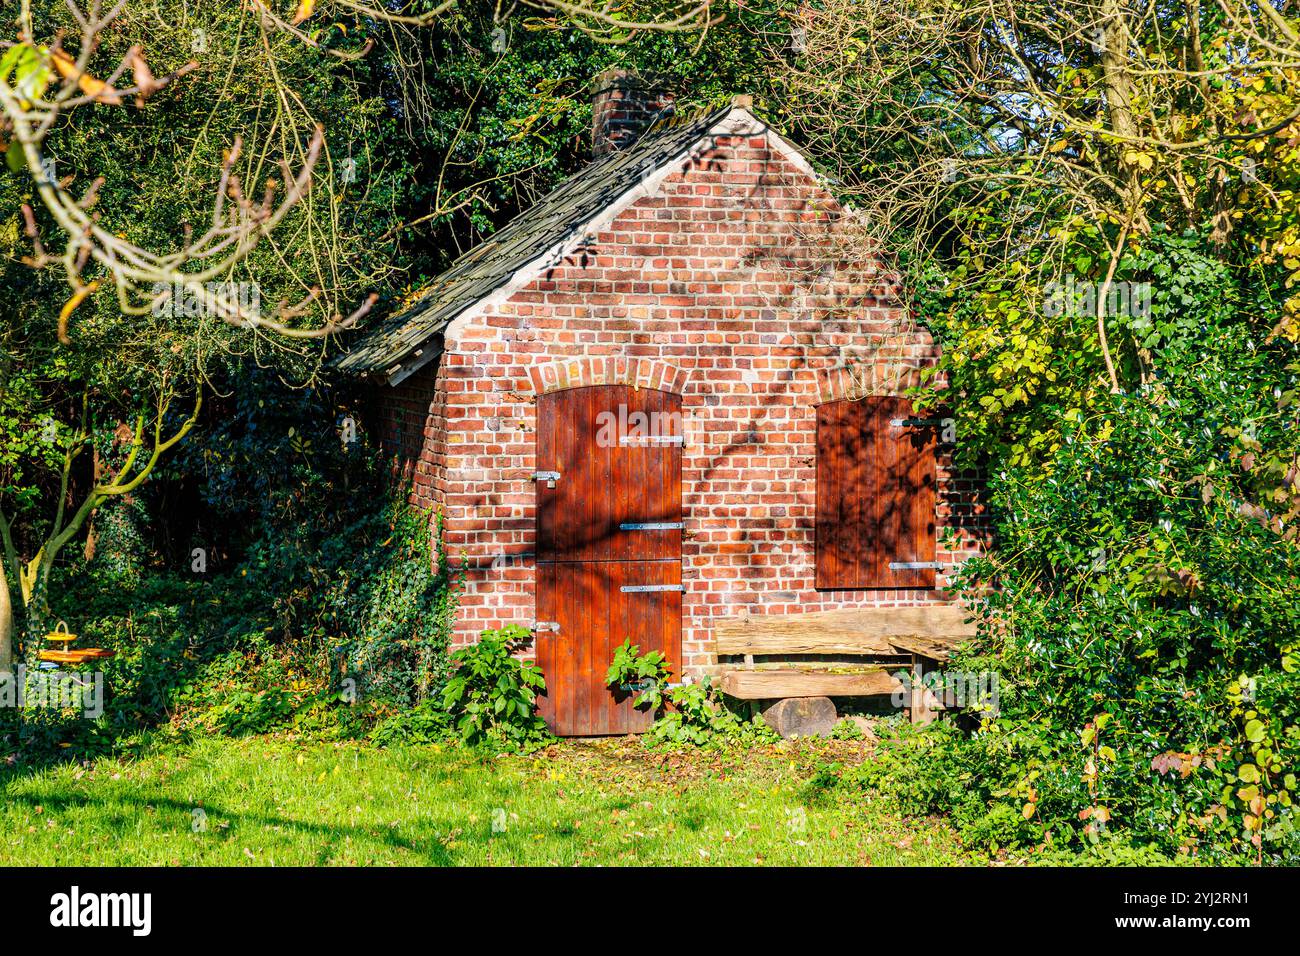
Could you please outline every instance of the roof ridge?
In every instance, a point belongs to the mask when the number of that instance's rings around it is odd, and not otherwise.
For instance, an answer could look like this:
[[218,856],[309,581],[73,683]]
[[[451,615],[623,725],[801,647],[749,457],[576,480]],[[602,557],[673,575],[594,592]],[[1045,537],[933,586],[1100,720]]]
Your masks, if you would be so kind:
[[[421,346],[444,331],[456,317],[504,287],[514,275],[548,251],[565,246],[579,230],[647,179],[649,164],[655,173],[690,149],[736,108],[734,104],[702,108],[663,117],[626,149],[608,153],[569,176],[538,201],[453,261],[403,308],[367,332],[353,347],[330,362],[335,368],[360,374],[384,373],[393,385],[437,354]],[[414,353],[415,363],[405,362]]]
[[[431,281],[426,288],[430,289],[441,279],[462,263],[476,260],[503,235],[522,222],[536,209],[556,197],[589,173],[602,165],[613,165],[636,153],[644,145],[649,145],[651,139],[710,117],[721,119],[722,108],[699,107],[689,112],[670,114],[652,124],[628,149],[610,152],[594,160],[565,178],[541,198],[494,232],[487,235],[479,242],[459,256],[441,273]],[[668,161],[673,157],[666,157],[661,161]]]

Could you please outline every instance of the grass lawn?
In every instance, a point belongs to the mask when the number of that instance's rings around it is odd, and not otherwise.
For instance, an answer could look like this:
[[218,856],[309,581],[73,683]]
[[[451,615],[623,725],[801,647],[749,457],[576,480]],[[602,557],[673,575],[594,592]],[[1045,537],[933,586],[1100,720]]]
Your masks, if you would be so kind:
[[458,749],[423,746],[382,750],[366,744],[309,742],[279,737],[197,740],[182,749],[166,748],[132,761],[107,760],[31,773],[9,771],[0,776],[0,865],[746,865],[946,865],[987,862],[964,851],[941,821],[899,818],[882,807],[845,797],[819,798],[808,783],[821,761],[862,759],[862,743],[798,741],[751,752],[651,754],[630,740],[564,742],[532,757],[479,758]]

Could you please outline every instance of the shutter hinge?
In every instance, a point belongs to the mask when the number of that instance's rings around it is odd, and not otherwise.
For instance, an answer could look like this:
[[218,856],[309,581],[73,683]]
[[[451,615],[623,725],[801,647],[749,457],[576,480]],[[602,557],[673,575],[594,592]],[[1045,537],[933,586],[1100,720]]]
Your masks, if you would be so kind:
[[644,680],[625,683],[618,685],[620,690],[627,693],[647,691],[653,690],[657,687],[657,683],[652,679],[642,679]]
[[944,424],[944,419],[923,419],[911,418],[907,419],[899,418],[889,420],[891,427],[942,427]]
[[618,443],[622,447],[637,446],[653,446],[657,445],[674,446],[684,446],[684,435],[664,435],[662,436],[620,436]]
[[667,592],[684,592],[685,588],[683,584],[651,584],[649,585],[627,585],[621,586],[620,591],[624,593]]
[[943,566],[941,562],[932,562],[917,561],[913,562],[889,562],[889,570],[911,570],[932,569],[941,570]]
[[684,528],[684,522],[624,522],[619,525],[620,530],[642,531],[665,530],[679,530]]
[[553,621],[534,621],[531,630],[539,634],[544,632],[559,633],[560,629],[560,623]]
[[556,482],[562,477],[558,471],[537,471],[532,476],[532,480],[537,481],[545,481],[548,488],[556,488]]

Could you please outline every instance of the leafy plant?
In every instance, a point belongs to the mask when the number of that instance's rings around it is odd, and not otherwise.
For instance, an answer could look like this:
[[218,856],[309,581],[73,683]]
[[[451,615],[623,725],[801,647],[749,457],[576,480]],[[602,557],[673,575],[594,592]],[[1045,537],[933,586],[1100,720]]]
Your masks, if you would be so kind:
[[646,707],[656,714],[660,714],[664,706],[671,673],[666,657],[660,650],[641,654],[639,645],[634,645],[629,637],[615,650],[614,657],[606,675],[606,685],[626,691],[634,690],[638,692],[632,704],[639,708]]
[[832,739],[841,740],[863,740],[867,736],[855,721],[845,716],[839,720],[833,728],[830,735]]
[[239,689],[228,694],[225,700],[206,713],[212,727],[229,736],[266,733],[279,725],[291,715],[294,708],[289,692],[283,688],[273,688],[268,690],[254,691]]
[[1231,714],[1241,722],[1241,734],[1237,747],[1224,767],[1226,778],[1221,802],[1236,809],[1241,821],[1242,837],[1256,849],[1256,863],[1262,862],[1264,839],[1288,836],[1294,825],[1292,796],[1297,784],[1295,771],[1283,763],[1285,742],[1279,739],[1263,706],[1254,700],[1250,679],[1244,675],[1228,686],[1228,696],[1232,705]]
[[779,735],[757,716],[747,721],[727,708],[711,679],[672,688],[668,695],[670,707],[651,727],[644,738],[647,746],[676,745],[701,746],[752,746],[779,741]]
[[670,686],[670,670],[665,655],[658,651],[641,654],[640,648],[629,639],[617,648],[606,676],[606,685],[640,689],[633,706],[651,708],[657,717],[642,740],[651,748],[665,745],[698,746],[717,744],[749,745],[770,742],[780,738],[761,719],[743,720],[727,708],[710,679]]
[[399,712],[378,724],[370,734],[369,739],[378,746],[389,746],[397,744],[426,744],[438,742],[454,735],[455,729],[451,713],[429,701],[424,701],[413,708]]
[[537,694],[546,688],[544,676],[534,662],[519,659],[513,655],[529,638],[529,631],[518,625],[509,625],[500,629],[483,631],[479,642],[456,651],[452,656],[454,672],[442,690],[442,704],[449,713],[460,738],[470,745],[504,746],[519,750],[529,750],[550,740],[550,735],[543,721],[535,712]]

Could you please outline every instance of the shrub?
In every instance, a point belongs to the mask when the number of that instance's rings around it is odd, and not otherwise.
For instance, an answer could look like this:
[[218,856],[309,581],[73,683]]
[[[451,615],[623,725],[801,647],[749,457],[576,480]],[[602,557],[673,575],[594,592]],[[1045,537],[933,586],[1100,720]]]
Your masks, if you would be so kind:
[[442,691],[442,704],[462,741],[471,745],[483,745],[529,751],[548,742],[552,738],[543,721],[535,712],[537,694],[546,688],[544,677],[534,662],[517,659],[514,654],[531,636],[522,626],[510,625],[502,629],[484,631],[478,643],[460,649],[451,656],[455,669]]
[[830,735],[832,739],[841,740],[864,740],[867,736],[855,721],[847,717],[842,717],[835,725]]
[[638,688],[638,694],[632,703],[635,707],[648,709],[658,715],[662,710],[671,678],[671,672],[665,655],[658,650],[641,655],[639,645],[634,645],[629,637],[616,650],[606,676],[606,685],[611,687]]
[[[1100,435],[1091,427],[1068,428],[1051,477],[1035,481],[1013,470],[994,480],[1002,548],[998,556],[969,562],[964,582],[968,595],[991,583],[980,602],[980,651],[1000,669],[1002,711],[962,751],[963,763],[979,766],[980,786],[992,803],[1006,802],[1042,826],[1026,828],[1021,838],[1090,845],[1117,828],[1141,844],[1224,862],[1245,856],[1282,863],[1300,742],[1297,726],[1300,681],[1284,664],[1300,636],[1300,610],[1292,599],[1300,579],[1300,553],[1253,517],[1213,474],[1233,443],[1219,427],[1225,417],[1217,382],[1182,388],[1178,402],[1163,396],[1118,397]],[[1015,741],[985,757],[980,749]]]
[[[385,462],[363,442],[341,442],[339,422],[348,415],[346,403],[325,387],[291,388],[251,359],[229,358],[214,381],[218,391],[198,428],[131,499],[111,503],[96,513],[83,558],[68,550],[50,589],[50,622],[65,618],[84,646],[108,647],[117,656],[104,662],[106,710],[98,721],[50,710],[0,714],[0,760],[82,759],[114,750],[161,726],[187,732],[241,734],[286,728],[324,736],[362,736],[376,723],[425,700],[438,701],[449,671],[448,644],[460,580],[439,557],[440,526],[409,507],[406,488],[395,486]],[[23,650],[31,660],[40,642],[28,640]]]
[[[1300,643],[1300,542],[1296,522],[1300,352],[1295,341],[1275,333],[1274,289],[1233,264],[1230,250],[1207,241],[1206,229],[1179,231],[1157,224],[1125,250],[1114,279],[1151,283],[1150,310],[1105,316],[1118,387],[1112,389],[1099,361],[1095,315],[1049,316],[1002,272],[960,268],[928,286],[917,306],[944,346],[941,374],[932,379],[956,417],[959,461],[986,470],[995,549],[962,567],[955,588],[978,609],[980,637],[953,669],[996,671],[1001,709],[969,734],[935,728],[927,745],[890,743],[876,760],[907,763],[909,779],[877,781],[924,811],[949,813],[971,841],[1095,852],[1101,846],[1130,846],[1217,862],[1294,861],[1291,800],[1300,746],[1300,680],[1286,666],[1288,649]],[[1062,262],[1085,282],[1101,278],[1083,230]],[[1252,701],[1233,700],[1244,677]],[[1015,270],[1036,270],[1032,252]],[[1064,279],[1054,262],[1043,277]]]
[[354,548],[352,560],[338,569],[320,602],[315,630],[329,639],[332,653],[338,656],[338,680],[354,680],[357,697],[392,707],[406,707],[435,696],[449,675],[448,647],[456,610],[459,579],[437,552],[441,538],[441,522],[430,523],[428,514],[408,508],[402,495],[378,520],[365,521],[347,539]]
[[369,735],[372,742],[379,746],[390,746],[398,744],[429,744],[445,740],[454,736],[455,729],[451,713],[434,702],[424,701],[414,707],[394,715],[379,723]]
[[617,648],[605,680],[609,685],[638,686],[642,688],[634,702],[634,706],[651,708],[657,718],[643,738],[646,747],[725,745],[747,746],[776,741],[780,737],[758,717],[746,722],[727,708],[710,680],[670,687],[671,673],[664,655],[657,651],[641,655],[639,647],[628,639]]

